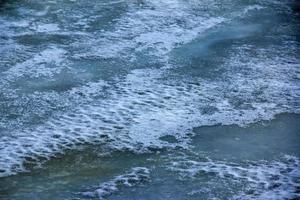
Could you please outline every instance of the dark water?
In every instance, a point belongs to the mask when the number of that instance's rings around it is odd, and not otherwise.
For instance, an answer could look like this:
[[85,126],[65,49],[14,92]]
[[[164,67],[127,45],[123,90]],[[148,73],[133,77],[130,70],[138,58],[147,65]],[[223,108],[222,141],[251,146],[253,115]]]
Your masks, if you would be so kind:
[[257,1],[185,0],[85,1],[77,0],[27,1],[1,0],[0,5],[0,199],[295,199],[300,198],[300,147],[299,124],[300,94],[299,1]]

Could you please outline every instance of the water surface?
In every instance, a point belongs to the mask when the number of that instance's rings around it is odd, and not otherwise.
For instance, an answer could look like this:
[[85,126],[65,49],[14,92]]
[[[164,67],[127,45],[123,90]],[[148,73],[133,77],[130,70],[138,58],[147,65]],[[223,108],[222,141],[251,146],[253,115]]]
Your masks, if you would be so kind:
[[280,1],[262,0],[258,1],[176,0],[135,0],[121,1],[61,0],[37,1],[7,0],[0,3],[0,199],[295,199],[299,198],[300,156],[299,116],[300,102],[299,3],[295,1]]

